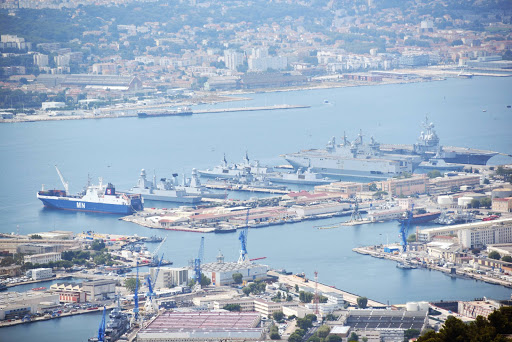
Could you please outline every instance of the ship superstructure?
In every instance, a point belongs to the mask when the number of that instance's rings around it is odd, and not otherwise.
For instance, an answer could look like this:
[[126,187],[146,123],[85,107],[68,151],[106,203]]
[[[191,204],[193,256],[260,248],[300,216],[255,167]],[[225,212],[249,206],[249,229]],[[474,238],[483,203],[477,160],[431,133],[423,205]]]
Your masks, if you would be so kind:
[[[202,197],[198,195],[190,195],[183,189],[176,188],[176,181],[173,179],[161,178],[157,182],[155,174],[153,177],[153,181],[147,180],[146,171],[142,169],[136,185],[129,190],[128,193],[135,194],[140,194],[144,199],[162,201],[182,203],[199,203]],[[173,174],[173,178],[177,178],[177,174]]]
[[301,168],[307,168],[312,172],[318,173],[327,176],[355,176],[375,178],[387,178],[407,172],[412,173],[414,167],[418,165],[421,161],[419,157],[388,154],[383,154],[380,150],[380,144],[375,141],[372,136],[368,144],[364,143],[362,131],[354,141],[350,143],[345,134],[341,144],[337,144],[334,136],[327,144],[326,149],[313,149],[285,155],[284,158],[297,170]]
[[428,162],[431,158],[440,159],[447,163],[485,165],[490,158],[498,154],[497,152],[459,147],[447,146],[442,146],[435,130],[435,125],[426,117],[422,125],[424,129],[418,138],[418,142],[412,145],[407,145],[381,144],[380,151],[386,154],[390,153],[394,154],[411,155],[419,155],[423,160]]
[[246,152],[243,162],[239,164],[228,164],[225,154],[221,164],[210,169],[202,170],[197,171],[201,176],[206,177],[226,179],[230,179],[239,177],[248,172],[256,176],[269,175],[274,174],[274,169],[271,167],[261,166],[258,161],[251,163],[247,153]]
[[[143,210],[143,201],[140,195],[128,195],[124,193],[117,193],[114,186],[110,183],[104,185],[101,177],[99,183],[95,185],[88,184],[82,192],[76,195],[68,195],[68,189],[67,182],[63,182],[66,190],[42,190],[37,193],[37,198],[41,200],[46,207],[65,210],[94,212],[120,214],[131,214],[136,211]],[[62,181],[63,179],[59,171]]]

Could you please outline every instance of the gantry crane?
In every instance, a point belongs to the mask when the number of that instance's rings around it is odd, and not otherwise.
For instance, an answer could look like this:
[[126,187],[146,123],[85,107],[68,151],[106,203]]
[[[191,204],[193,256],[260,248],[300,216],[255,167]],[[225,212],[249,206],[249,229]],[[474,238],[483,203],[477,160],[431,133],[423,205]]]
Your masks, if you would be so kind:
[[155,272],[154,279],[151,278],[150,274],[148,274],[146,278],[146,282],[148,286],[148,291],[144,309],[145,314],[150,314],[154,313],[158,311],[158,308],[156,302],[156,295],[154,292],[155,286],[158,276],[163,258],[163,252],[162,255],[159,261]]
[[410,227],[410,223],[413,216],[413,212],[414,204],[412,204],[411,209],[412,210],[407,210],[405,213],[406,217],[404,217],[401,221],[400,233],[402,249],[403,252],[406,252],[407,248],[407,242],[408,232]]
[[139,316],[139,299],[138,295],[139,283],[139,266],[138,261],[137,259],[136,266],[136,279],[134,295],[134,300],[133,317],[132,324],[138,324]]
[[204,256],[204,237],[201,237],[200,248],[199,246],[198,256],[194,261],[194,277],[195,283],[194,290],[196,291],[200,289],[201,287],[201,263]]
[[240,254],[239,258],[238,263],[244,263],[249,261],[248,256],[247,247],[248,227],[249,213],[250,209],[248,208],[247,210],[245,222],[245,226],[240,232],[239,236],[240,246]]

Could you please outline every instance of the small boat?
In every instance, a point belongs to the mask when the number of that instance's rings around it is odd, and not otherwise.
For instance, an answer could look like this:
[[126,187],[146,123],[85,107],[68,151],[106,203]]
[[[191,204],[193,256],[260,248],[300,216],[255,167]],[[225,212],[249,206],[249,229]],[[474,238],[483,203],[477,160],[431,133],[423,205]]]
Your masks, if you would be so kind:
[[33,288],[30,290],[35,291],[41,291],[46,290],[46,287],[35,287],[37,288]]
[[396,267],[402,269],[416,269],[417,267],[409,262],[400,262],[398,263],[397,263]]

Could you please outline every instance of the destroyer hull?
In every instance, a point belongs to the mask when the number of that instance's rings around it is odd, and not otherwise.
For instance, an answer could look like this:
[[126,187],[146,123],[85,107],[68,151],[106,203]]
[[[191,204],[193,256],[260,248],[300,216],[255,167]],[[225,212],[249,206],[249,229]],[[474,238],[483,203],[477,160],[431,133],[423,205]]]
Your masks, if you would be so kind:
[[143,197],[148,200],[162,201],[166,202],[183,203],[197,203],[201,202],[201,197],[186,196],[180,197],[170,196],[166,195],[146,194],[142,194]]
[[227,179],[231,179],[239,177],[241,173],[240,172],[235,174],[236,173],[220,173],[205,171],[198,171],[198,172],[202,177],[215,178]]
[[113,204],[105,203],[100,203],[84,201],[78,198],[55,197],[45,196],[37,196],[43,202],[44,206],[55,209],[75,211],[92,212],[116,214],[127,215],[131,214],[136,210],[130,205]]
[[274,183],[293,184],[314,185],[330,184],[333,181],[321,179],[315,180],[292,179],[288,179],[275,177],[272,177],[268,179],[268,180]]
[[[443,147],[444,154],[442,158],[447,163],[479,165],[486,165],[489,159],[498,154],[497,152],[491,151],[472,149],[466,149],[459,147],[454,147],[450,146],[448,147]],[[382,144],[381,147],[381,151],[385,153],[390,153],[406,155],[418,155],[413,153],[413,145],[404,145]],[[435,152],[427,152],[421,156],[426,161],[435,156]]]
[[386,167],[387,162],[381,162],[379,166],[378,164],[373,162],[365,160],[336,160],[334,159],[328,162],[324,160],[321,164],[314,161],[306,157],[285,156],[285,159],[296,169],[309,167],[312,172],[318,173],[324,176],[333,177],[338,177],[349,176],[370,178],[377,179],[386,179],[400,174],[402,171],[398,171],[393,167],[390,168]]

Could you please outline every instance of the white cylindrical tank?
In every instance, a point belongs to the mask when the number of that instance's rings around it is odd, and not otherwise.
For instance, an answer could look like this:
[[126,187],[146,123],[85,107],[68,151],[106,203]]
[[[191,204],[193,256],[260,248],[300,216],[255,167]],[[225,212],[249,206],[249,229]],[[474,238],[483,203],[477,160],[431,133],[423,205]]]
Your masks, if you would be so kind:
[[429,303],[425,301],[422,301],[418,303],[419,310],[422,311],[428,311],[430,306],[429,307]]
[[418,303],[416,302],[407,302],[406,305],[406,311],[418,311]]
[[458,206],[466,206],[470,204],[473,199],[474,198],[468,197],[460,197],[458,200]]
[[437,202],[441,205],[451,205],[453,202],[453,197],[448,195],[441,195],[443,196],[439,196]]

